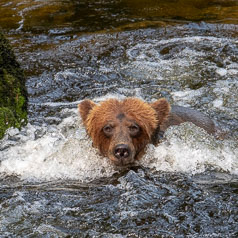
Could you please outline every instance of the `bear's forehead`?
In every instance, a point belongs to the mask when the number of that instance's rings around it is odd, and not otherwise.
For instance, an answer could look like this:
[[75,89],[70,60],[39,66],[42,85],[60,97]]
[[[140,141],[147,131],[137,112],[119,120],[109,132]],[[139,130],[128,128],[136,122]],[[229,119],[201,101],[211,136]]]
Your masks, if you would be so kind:
[[119,112],[116,116],[117,119],[121,121],[122,120],[125,118],[125,114],[123,112]]
[[123,122],[122,123],[127,126],[132,122],[138,124],[149,136],[153,130],[157,128],[158,123],[157,116],[155,109],[153,109],[151,105],[139,99],[135,98],[127,98],[120,101],[116,99],[109,99],[100,103],[95,105],[90,112],[87,118],[87,129],[91,135],[95,136],[99,133],[106,124],[110,123],[114,124],[112,125]]
[[134,111],[139,110],[140,113],[143,113],[144,111],[153,110],[151,106],[147,103],[139,99],[135,98],[127,98],[123,100],[111,99],[109,99],[98,104],[97,106],[100,110],[107,111],[114,111],[118,112],[121,111],[124,113],[126,113],[128,111]]
[[102,102],[96,106],[94,112],[96,116],[99,114],[103,114],[106,116],[104,117],[112,116],[118,119],[121,119],[125,117],[135,117],[136,115],[140,116],[138,115],[144,116],[150,114],[154,114],[154,109],[147,103],[146,103],[139,99],[131,98],[126,98],[128,99],[121,100],[113,99],[109,99],[105,101]]
[[[90,114],[92,114],[88,117],[90,118],[95,122],[97,122],[97,124],[103,124],[109,121],[115,121],[125,119],[131,120],[138,123],[139,124],[145,124],[153,127],[157,123],[157,119],[155,110],[147,103],[139,99],[135,98],[127,98],[123,100],[111,99],[109,99],[98,104],[94,107]],[[149,125],[152,124],[154,125]]]

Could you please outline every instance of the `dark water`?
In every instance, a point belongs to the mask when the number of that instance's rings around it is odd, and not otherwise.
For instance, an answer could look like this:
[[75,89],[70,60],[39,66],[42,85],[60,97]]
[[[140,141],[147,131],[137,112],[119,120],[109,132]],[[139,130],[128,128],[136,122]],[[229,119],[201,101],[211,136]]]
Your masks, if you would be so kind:
[[99,1],[85,0],[80,1],[74,0],[50,0],[46,1],[42,0],[36,1],[28,0],[22,1],[14,0],[10,1],[6,0],[2,0],[0,4],[0,16],[1,14],[0,24],[3,28],[11,31],[20,30],[25,32],[42,33],[64,35],[67,33],[92,32],[104,30],[122,30],[140,28],[144,27],[165,25],[169,22],[174,23],[190,21],[197,22],[204,21],[212,23],[228,23],[237,24],[238,21],[237,16],[238,4],[236,0],[198,0],[194,1],[186,0],[174,0],[170,1],[162,0],[130,0],[103,0]]
[[238,191],[237,180],[224,182],[219,176],[209,174],[208,179],[213,178],[213,184],[206,184],[205,175],[197,179],[177,173],[164,173],[154,174],[147,170],[139,169],[135,171],[131,170],[123,175],[113,177],[104,181],[99,181],[89,184],[81,184],[76,181],[69,181],[31,185],[29,184],[4,185],[1,198],[1,225],[2,237],[9,237],[14,229],[14,236],[25,237],[238,237],[238,220],[237,195]]
[[[238,107],[238,25],[238,2],[234,0],[228,1],[219,0],[213,1],[78,1],[8,1],[2,0],[0,4],[0,25],[12,44],[18,59],[26,73],[29,98],[29,124],[20,131],[11,129],[0,143],[0,237],[161,237],[238,237]],[[205,113],[215,120],[225,130],[229,132],[228,138],[223,141],[217,141],[202,131],[189,125],[178,128],[173,128],[166,134],[166,140],[157,147],[149,147],[146,156],[138,166],[122,173],[115,171],[106,159],[101,157],[93,149],[91,143],[78,119],[76,107],[80,100],[88,98],[98,101],[111,96],[119,98],[125,96],[137,96],[149,101],[165,96],[171,103],[195,108]]]

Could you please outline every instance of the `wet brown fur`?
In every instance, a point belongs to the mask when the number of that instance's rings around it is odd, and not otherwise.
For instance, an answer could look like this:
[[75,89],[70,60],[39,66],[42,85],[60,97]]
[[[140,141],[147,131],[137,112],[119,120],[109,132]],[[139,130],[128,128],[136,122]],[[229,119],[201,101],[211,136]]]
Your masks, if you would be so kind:
[[[116,165],[118,161],[112,154],[113,147],[118,144],[123,143],[128,144],[132,151],[133,156],[128,163],[140,158],[143,155],[145,146],[151,141],[151,138],[156,128],[166,120],[169,114],[170,108],[169,103],[164,99],[160,99],[153,103],[149,104],[137,98],[127,98],[123,100],[109,99],[98,104],[96,104],[88,99],[79,104],[79,111],[83,121],[83,123],[89,135],[93,141],[93,145],[99,149],[102,155],[108,156]],[[141,130],[139,134],[135,137],[131,137],[128,133],[128,128],[132,122],[138,124]],[[115,128],[114,135],[110,138],[103,133],[103,127],[109,123],[113,124]]]
[[[187,121],[191,122],[204,129],[211,134],[215,134],[215,125],[213,121],[204,114],[193,109],[177,106],[170,106],[166,99],[162,98],[150,104],[136,98],[127,98],[123,100],[109,99],[97,104],[89,100],[85,100],[79,104],[79,111],[84,125],[89,135],[93,141],[93,145],[99,149],[102,155],[106,156],[113,161],[115,165],[128,165],[138,159],[143,155],[145,146],[149,143],[157,144],[159,141],[159,137],[170,125],[178,125]],[[115,151],[116,146],[122,144],[128,146],[130,152],[130,156],[123,158],[117,158]],[[135,124],[139,126],[140,130],[135,136],[132,135],[130,128]],[[112,128],[113,132],[110,136],[106,135],[104,129],[107,124]]]

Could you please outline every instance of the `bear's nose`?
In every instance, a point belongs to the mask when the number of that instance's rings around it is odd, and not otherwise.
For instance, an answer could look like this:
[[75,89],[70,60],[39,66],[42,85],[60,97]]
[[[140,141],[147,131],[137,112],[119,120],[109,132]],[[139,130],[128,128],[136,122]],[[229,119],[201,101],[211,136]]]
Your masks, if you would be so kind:
[[130,149],[128,145],[124,144],[121,144],[117,145],[114,149],[114,156],[119,159],[124,159],[129,157],[130,155]]

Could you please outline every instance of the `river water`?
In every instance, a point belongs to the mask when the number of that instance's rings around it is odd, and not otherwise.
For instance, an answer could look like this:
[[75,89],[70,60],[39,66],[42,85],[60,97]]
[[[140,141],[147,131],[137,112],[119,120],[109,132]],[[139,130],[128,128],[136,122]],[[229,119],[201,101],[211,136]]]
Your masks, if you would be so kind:
[[[185,1],[105,1],[34,1],[2,0],[0,4],[0,25],[13,46],[18,60],[24,69],[27,79],[29,122],[21,131],[11,128],[0,142],[0,237],[177,237],[238,237],[238,58],[238,1]],[[165,134],[165,138],[158,146],[148,145],[146,155],[132,168],[125,171],[116,171],[106,157],[102,158],[94,148],[83,127],[77,112],[77,104],[86,97],[98,102],[110,97],[123,98],[127,96],[135,96],[150,102],[164,96],[173,104],[195,108],[210,116],[222,130],[223,138],[217,139],[199,128],[189,123],[170,128]]]

